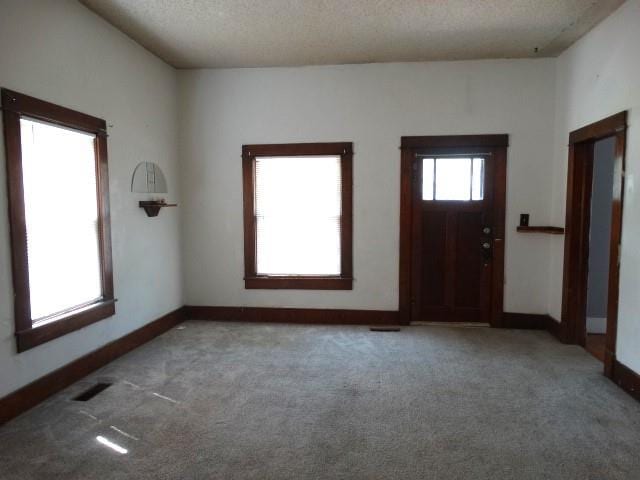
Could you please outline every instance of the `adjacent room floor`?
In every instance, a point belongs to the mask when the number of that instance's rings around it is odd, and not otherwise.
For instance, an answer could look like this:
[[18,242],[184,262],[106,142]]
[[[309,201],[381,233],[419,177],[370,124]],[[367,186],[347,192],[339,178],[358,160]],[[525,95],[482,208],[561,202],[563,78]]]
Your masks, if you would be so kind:
[[[425,479],[637,479],[640,466],[640,405],[601,374],[602,364],[580,347],[562,345],[546,332],[426,326],[405,328],[400,332],[374,333],[364,327],[277,325],[189,321],[123,357],[0,428],[0,477],[4,479],[56,478],[73,479]],[[84,403],[71,399],[100,380],[113,385]]]
[[585,349],[590,353],[596,358],[602,362],[605,360],[606,338],[605,334],[587,334],[586,339],[585,345]]

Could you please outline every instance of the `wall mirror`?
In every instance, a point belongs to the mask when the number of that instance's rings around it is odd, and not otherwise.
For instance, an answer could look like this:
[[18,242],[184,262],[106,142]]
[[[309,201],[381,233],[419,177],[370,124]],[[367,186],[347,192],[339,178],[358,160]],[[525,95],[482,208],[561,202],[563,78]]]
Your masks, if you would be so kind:
[[157,164],[150,162],[140,162],[135,168],[132,179],[131,191],[135,193],[168,193],[167,185],[165,177],[161,169]]

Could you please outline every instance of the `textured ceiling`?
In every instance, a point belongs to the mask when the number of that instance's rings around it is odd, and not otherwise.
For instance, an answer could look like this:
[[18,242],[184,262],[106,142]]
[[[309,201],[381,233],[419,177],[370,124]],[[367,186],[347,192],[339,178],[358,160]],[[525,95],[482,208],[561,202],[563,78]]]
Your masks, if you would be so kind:
[[624,0],[79,0],[84,4],[170,64],[178,68],[271,66],[497,58],[515,58],[557,55],[618,7]]

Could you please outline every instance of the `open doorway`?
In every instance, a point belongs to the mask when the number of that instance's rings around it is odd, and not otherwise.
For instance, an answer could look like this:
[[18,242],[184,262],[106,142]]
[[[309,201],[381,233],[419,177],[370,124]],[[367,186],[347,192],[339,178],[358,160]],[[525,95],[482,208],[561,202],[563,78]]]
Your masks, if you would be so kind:
[[594,142],[592,190],[590,208],[589,246],[586,317],[586,335],[585,348],[595,357],[604,362],[607,316],[610,241],[611,233],[611,218],[613,198],[615,155],[615,137],[608,137]]
[[605,374],[611,376],[615,355],[617,328],[619,266],[619,254],[622,226],[622,210],[626,132],[626,111],[570,133],[568,176],[562,316],[562,339],[568,343],[581,345],[604,362]]

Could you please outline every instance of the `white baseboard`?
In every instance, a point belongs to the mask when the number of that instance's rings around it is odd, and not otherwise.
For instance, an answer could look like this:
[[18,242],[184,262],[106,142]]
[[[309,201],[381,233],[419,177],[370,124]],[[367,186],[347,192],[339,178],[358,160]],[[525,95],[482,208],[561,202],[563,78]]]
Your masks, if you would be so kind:
[[607,321],[606,317],[587,317],[587,333],[602,334],[606,333],[606,327]]

